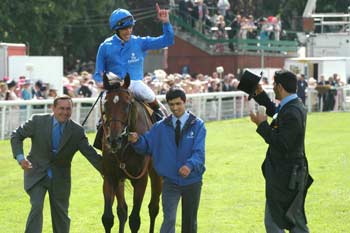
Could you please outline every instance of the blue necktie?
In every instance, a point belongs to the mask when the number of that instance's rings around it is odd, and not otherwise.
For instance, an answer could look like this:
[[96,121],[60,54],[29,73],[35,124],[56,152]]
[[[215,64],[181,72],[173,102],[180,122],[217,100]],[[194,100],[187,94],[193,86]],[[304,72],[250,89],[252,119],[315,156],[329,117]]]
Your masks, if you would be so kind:
[[52,152],[53,150],[54,154],[56,154],[59,148],[60,141],[62,133],[61,130],[62,132],[62,124],[58,122],[57,121],[53,128],[52,133]]
[[[55,156],[56,156],[57,152],[59,148],[60,141],[62,133],[62,124],[58,122],[56,122],[53,127],[52,132],[52,139],[51,137],[52,143],[52,150]],[[49,167],[47,173],[50,178],[52,178],[52,169],[50,168]]]

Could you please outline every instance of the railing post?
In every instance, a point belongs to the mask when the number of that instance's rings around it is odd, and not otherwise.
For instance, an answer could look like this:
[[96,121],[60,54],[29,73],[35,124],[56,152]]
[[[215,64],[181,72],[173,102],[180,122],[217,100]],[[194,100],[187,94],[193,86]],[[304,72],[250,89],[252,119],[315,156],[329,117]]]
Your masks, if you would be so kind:
[[218,101],[218,111],[219,109],[218,114],[218,119],[216,120],[221,120],[222,116],[222,96],[219,96]]
[[243,94],[241,97],[241,102],[240,113],[240,117],[243,117],[244,115],[244,98],[245,98]]
[[233,114],[234,118],[237,118],[237,106],[236,102],[237,100],[236,95],[234,95],[233,100],[233,106],[234,116]]
[[29,119],[32,114],[32,106],[34,105],[27,105],[26,108],[26,119]]
[[5,127],[6,123],[5,125],[6,116],[7,106],[3,106],[2,108],[1,121],[1,140],[4,140],[5,138],[5,131],[6,131]]
[[206,117],[206,109],[207,101],[207,97],[204,97],[202,98],[203,102],[202,104],[203,108],[203,116],[200,117],[204,120],[204,121],[208,119],[204,118]]
[[81,103],[79,102],[77,103],[76,104],[76,108],[75,106],[76,110],[76,122],[80,123],[81,121],[80,122],[81,108]]

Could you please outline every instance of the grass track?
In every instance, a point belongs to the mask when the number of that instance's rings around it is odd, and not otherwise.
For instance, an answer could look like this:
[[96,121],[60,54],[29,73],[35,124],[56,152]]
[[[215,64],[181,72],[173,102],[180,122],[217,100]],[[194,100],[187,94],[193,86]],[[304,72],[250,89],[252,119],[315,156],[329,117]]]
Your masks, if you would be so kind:
[[[255,131],[255,125],[247,118],[207,123],[206,164],[207,170],[205,174],[198,220],[199,224],[198,233],[264,233],[263,223],[264,195],[264,182],[260,169],[267,146]],[[350,127],[350,113],[313,113],[308,116],[306,143],[306,152],[308,157],[311,173],[315,180],[307,199],[306,208],[311,232],[322,233],[340,233],[349,232],[350,226],[349,220],[350,212],[350,154],[349,149]],[[102,179],[84,157],[78,153],[73,161],[72,168],[72,188],[70,209],[71,223],[71,233],[89,233],[104,232],[101,220],[103,208]],[[23,190],[23,182],[22,171],[11,157],[9,141],[0,141],[0,233],[19,233],[24,231],[25,221],[30,208],[28,196]],[[148,232],[148,220],[147,205],[150,197],[147,191],[141,213],[141,233]],[[44,233],[52,232],[48,199],[46,199],[44,213]],[[131,200],[131,188],[129,186],[127,193],[130,214],[132,205]],[[158,233],[162,217],[161,212],[155,225]],[[117,232],[117,218],[115,218],[115,225],[112,231]],[[179,229],[181,220],[178,215],[177,233]],[[25,152],[29,150],[29,143],[27,140]],[[94,135],[90,134],[88,139],[92,142]],[[127,227],[126,232],[130,232]]]

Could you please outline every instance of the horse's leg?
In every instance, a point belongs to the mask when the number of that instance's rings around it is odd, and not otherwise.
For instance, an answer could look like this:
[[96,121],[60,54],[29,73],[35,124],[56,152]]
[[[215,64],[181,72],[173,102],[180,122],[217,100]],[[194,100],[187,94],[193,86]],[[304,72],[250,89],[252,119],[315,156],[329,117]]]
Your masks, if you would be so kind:
[[143,177],[137,180],[132,180],[131,182],[134,189],[133,192],[133,208],[131,213],[129,217],[129,226],[131,230],[131,233],[137,233],[140,227],[140,211],[142,203],[146,188],[148,180],[147,172]]
[[117,213],[119,221],[119,233],[124,233],[125,224],[127,220],[127,205],[125,200],[124,187],[124,181],[119,181],[118,184],[116,192],[117,204]]
[[153,233],[154,232],[155,220],[159,212],[159,207],[160,197],[162,189],[162,180],[160,176],[156,173],[153,167],[152,163],[150,163],[149,172],[149,174],[151,182],[151,198],[150,202],[148,206],[149,209],[150,223],[149,233]]
[[103,184],[104,204],[104,212],[102,218],[102,222],[104,226],[105,230],[106,233],[110,233],[112,228],[114,224],[114,216],[112,210],[112,208],[114,200],[114,191],[113,184],[111,184],[105,177]]

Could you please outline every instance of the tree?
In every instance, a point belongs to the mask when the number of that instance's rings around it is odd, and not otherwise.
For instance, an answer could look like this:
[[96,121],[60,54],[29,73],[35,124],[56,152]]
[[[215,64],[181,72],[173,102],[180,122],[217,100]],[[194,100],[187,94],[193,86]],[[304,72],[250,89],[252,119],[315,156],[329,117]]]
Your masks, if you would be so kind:
[[0,29],[0,37],[2,41],[17,43],[26,43],[29,47],[30,55],[57,55],[64,56],[65,66],[71,66],[74,62],[74,58],[82,58],[87,60],[94,59],[99,44],[104,37],[110,33],[108,25],[108,19],[109,15],[113,9],[117,8],[117,4],[121,6],[124,1],[103,0],[98,1],[88,0],[31,0],[21,1],[1,0]]

